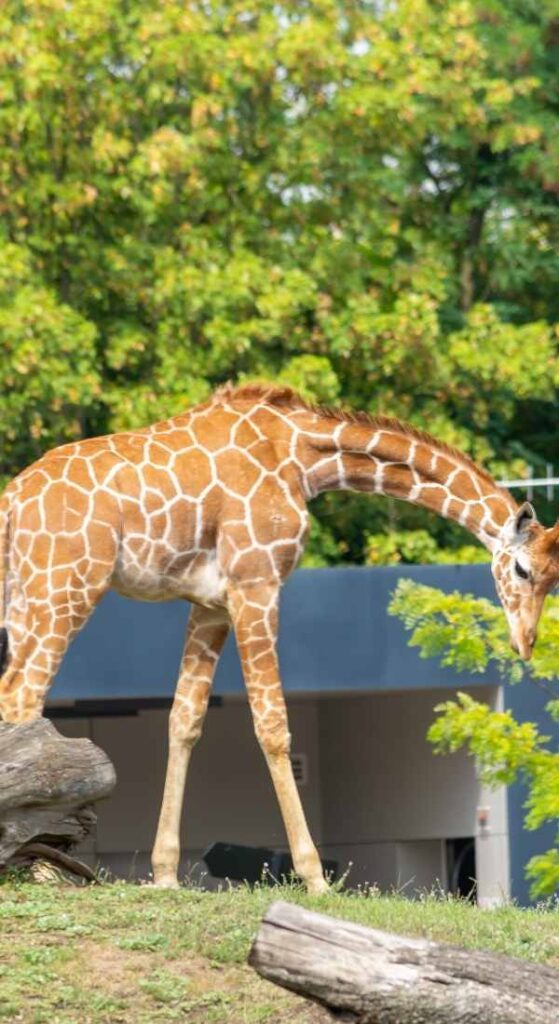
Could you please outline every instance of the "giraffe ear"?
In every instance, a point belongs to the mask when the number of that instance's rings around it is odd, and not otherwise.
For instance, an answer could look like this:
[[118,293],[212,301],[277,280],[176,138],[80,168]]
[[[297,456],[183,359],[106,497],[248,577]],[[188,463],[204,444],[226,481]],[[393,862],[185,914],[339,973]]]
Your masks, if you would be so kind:
[[516,515],[514,525],[516,535],[520,538],[524,534],[526,533],[529,526],[537,521],[536,513],[532,505],[528,502],[524,502],[520,507]]
[[506,534],[506,539],[510,544],[521,543],[526,540],[529,534],[530,528],[537,520],[536,514],[532,505],[528,502],[524,502],[513,516],[508,521],[505,528]]

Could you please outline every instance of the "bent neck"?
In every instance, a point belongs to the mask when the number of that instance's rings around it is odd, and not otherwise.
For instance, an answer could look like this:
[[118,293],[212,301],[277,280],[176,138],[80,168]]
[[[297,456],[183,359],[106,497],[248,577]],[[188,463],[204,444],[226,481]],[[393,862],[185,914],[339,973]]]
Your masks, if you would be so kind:
[[509,492],[499,487],[491,476],[464,455],[432,437],[396,420],[381,417],[354,421],[350,419],[331,422],[309,413],[309,421],[303,433],[305,440],[305,480],[310,498],[328,490],[352,490],[388,495],[424,507],[461,524],[491,550],[506,521],[514,514],[517,506]]

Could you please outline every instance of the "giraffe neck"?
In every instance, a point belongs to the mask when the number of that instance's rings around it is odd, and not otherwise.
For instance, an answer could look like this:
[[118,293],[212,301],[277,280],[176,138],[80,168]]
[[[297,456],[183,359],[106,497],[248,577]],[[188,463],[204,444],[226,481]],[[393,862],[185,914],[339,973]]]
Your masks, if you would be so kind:
[[387,495],[419,505],[460,523],[491,550],[505,523],[516,510],[514,499],[483,470],[463,455],[431,437],[396,421],[380,417],[369,422],[339,421],[330,425],[326,432],[326,423],[313,416],[305,432],[306,443],[305,478],[309,497],[331,490],[353,490]]

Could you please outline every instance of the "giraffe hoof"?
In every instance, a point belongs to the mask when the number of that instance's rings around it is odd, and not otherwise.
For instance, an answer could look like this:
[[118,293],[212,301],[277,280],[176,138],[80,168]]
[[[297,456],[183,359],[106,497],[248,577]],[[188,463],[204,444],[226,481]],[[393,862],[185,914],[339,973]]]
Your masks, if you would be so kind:
[[313,895],[318,895],[323,894],[329,891],[329,885],[327,881],[323,877],[307,882],[307,888],[309,893]]
[[177,877],[172,875],[163,875],[158,877],[156,876],[151,884],[151,887],[165,889],[179,889],[180,887]]

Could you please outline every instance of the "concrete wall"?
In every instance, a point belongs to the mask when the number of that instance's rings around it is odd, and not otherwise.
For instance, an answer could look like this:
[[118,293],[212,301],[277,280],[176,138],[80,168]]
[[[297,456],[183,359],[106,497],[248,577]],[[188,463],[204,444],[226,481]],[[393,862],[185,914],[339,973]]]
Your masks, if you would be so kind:
[[[395,886],[411,893],[414,889],[432,885],[437,880],[446,885],[445,839],[475,835],[476,813],[481,795],[472,760],[463,752],[447,757],[435,757],[425,738],[435,704],[454,695],[454,691],[428,690],[420,692],[400,692],[332,699],[319,703],[319,724],[321,744],[322,812],[323,841],[326,852],[345,866],[351,862],[350,881],[356,883],[376,882],[383,888]],[[492,800],[494,830],[506,832],[506,808],[503,794],[483,794],[484,801]],[[475,697],[494,702],[495,688],[476,688]],[[502,877],[504,888],[507,884],[506,871]]]
[[[480,891],[484,898],[508,891],[506,810],[504,795],[481,792],[471,759],[464,754],[436,758],[425,738],[436,703],[454,695],[454,691],[433,690],[289,699],[293,752],[306,754],[309,777],[301,792],[311,831],[324,856],[337,860],[342,872],[351,864],[349,883],[377,883],[382,889],[395,887],[411,894],[417,889],[446,883],[445,840],[454,837],[474,836],[479,802],[491,807],[491,834],[478,841]],[[204,733],[192,759],[182,826],[183,870],[190,870],[208,844],[220,841],[285,849],[285,836],[265,762],[255,739],[247,702],[230,697],[221,707],[210,707]],[[147,877],[162,791],[166,756],[167,712],[149,710],[132,717],[104,717],[86,720],[54,720],[61,733],[90,736],[114,761],[118,779],[116,792],[99,810],[98,836],[90,855],[123,877]],[[476,687],[475,696],[495,703],[497,689]]]
[[[216,841],[285,848],[285,836],[266,764],[255,737],[249,710],[245,701],[231,699],[221,707],[210,707],[202,737],[193,754],[187,785],[181,835],[183,850],[182,870],[189,872],[198,861],[204,849]],[[87,735],[111,756],[117,772],[117,788],[107,802],[98,806],[99,820],[95,845],[89,848],[90,857],[123,877],[146,878],[151,870],[150,853],[155,835],[163,786],[167,747],[167,711],[149,710],[130,716],[101,717],[89,719],[53,719],[54,725],[65,735]],[[318,712],[316,699],[297,698],[289,702],[293,752],[305,752],[307,756],[308,780],[302,791],[310,827],[317,841],[321,840],[321,810],[318,747]]]

